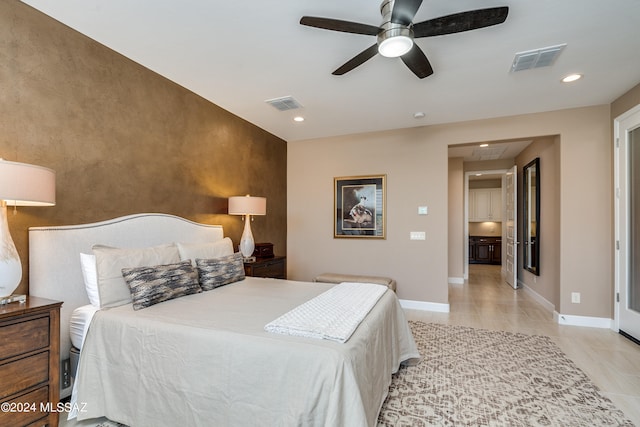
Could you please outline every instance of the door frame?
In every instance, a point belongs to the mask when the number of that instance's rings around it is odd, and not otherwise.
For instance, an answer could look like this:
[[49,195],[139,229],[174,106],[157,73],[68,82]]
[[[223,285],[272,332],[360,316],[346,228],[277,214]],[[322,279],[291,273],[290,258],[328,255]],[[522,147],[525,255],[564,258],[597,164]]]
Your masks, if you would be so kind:
[[[640,126],[640,104],[622,114],[614,119],[614,186],[613,190],[614,198],[614,291],[613,299],[614,303],[614,321],[612,327],[616,332],[620,332],[620,320],[621,302],[619,297],[622,286],[626,286],[627,274],[626,267],[629,261],[621,258],[628,255],[628,248],[621,252],[622,247],[628,244],[627,236],[621,233],[628,230],[628,219],[627,215],[623,216],[623,210],[626,210],[626,199],[622,199],[621,189],[622,181],[628,178],[627,166],[621,164],[621,160],[627,161],[628,158],[621,159],[623,152],[623,147],[625,135],[620,134],[627,129],[621,129],[622,122],[633,117],[634,115],[638,115],[638,123]],[[625,220],[625,225],[621,223]]]
[[[503,239],[503,260],[502,273],[505,281],[515,289],[522,287],[518,278],[518,264],[519,256],[518,252],[519,238],[518,234],[520,231],[518,212],[518,197],[523,197],[518,190],[520,183],[518,176],[518,166],[514,164],[503,177]],[[513,228],[514,234],[511,243],[508,237],[509,227],[508,202],[511,201],[508,193],[507,180],[511,174],[513,177]],[[512,249],[513,272],[510,276],[508,269],[509,249]],[[512,279],[513,283],[508,282]]]
[[[497,170],[487,170],[465,171],[464,176],[464,216],[463,239],[464,237],[463,272],[464,280],[468,280],[469,276],[469,177],[478,173],[485,174],[501,174],[503,177],[510,169],[499,169]],[[505,190],[504,185],[501,185],[502,189],[502,213],[504,218],[505,203]],[[505,247],[504,230],[503,228],[502,249],[502,265],[504,265],[505,255]]]

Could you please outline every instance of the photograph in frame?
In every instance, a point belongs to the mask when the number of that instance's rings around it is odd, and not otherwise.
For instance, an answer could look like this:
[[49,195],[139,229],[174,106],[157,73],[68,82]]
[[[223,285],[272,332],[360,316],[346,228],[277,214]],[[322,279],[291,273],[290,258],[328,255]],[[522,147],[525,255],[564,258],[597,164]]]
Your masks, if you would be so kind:
[[370,238],[385,239],[385,217],[386,175],[373,175],[369,176],[339,177],[334,179],[334,205],[335,210],[334,227],[334,237],[357,238]]

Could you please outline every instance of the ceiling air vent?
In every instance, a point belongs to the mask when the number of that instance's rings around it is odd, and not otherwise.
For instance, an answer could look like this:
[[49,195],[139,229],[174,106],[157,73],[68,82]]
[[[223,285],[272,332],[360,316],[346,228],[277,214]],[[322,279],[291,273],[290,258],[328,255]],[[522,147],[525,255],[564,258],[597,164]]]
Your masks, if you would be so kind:
[[471,160],[479,161],[494,160],[500,159],[502,155],[503,155],[507,148],[506,146],[497,146],[499,147],[487,148],[475,148],[473,151],[472,158]]
[[551,66],[566,45],[567,44],[563,44],[559,45],[553,46],[517,53],[516,54],[511,67],[511,71],[514,72],[536,68]]
[[290,96],[284,96],[286,97],[275,98],[264,101],[280,111],[284,111],[296,109],[303,107],[297,100]]

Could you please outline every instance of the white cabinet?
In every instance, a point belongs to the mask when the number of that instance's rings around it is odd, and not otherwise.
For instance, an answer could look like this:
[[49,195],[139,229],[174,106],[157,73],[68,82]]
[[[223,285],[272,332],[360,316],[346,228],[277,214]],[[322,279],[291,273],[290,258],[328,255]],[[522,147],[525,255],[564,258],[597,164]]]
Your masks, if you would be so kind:
[[469,189],[469,221],[474,222],[483,222],[487,221],[498,222],[502,222],[502,190],[499,188],[491,188],[487,189]]

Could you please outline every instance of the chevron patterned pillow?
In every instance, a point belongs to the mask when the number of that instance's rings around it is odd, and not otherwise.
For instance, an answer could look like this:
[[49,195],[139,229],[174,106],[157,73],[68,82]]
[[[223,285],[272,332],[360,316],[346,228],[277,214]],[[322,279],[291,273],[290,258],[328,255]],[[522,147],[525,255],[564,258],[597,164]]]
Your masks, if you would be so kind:
[[198,271],[200,285],[204,291],[212,290],[217,287],[229,284],[238,281],[243,280],[245,277],[243,258],[241,252],[237,252],[232,255],[211,259],[196,259],[196,263]]
[[178,263],[146,267],[126,268],[122,269],[122,274],[130,289],[133,302],[133,306],[134,310],[142,309],[161,302],[187,295],[203,292],[198,282],[198,273],[189,260]]

